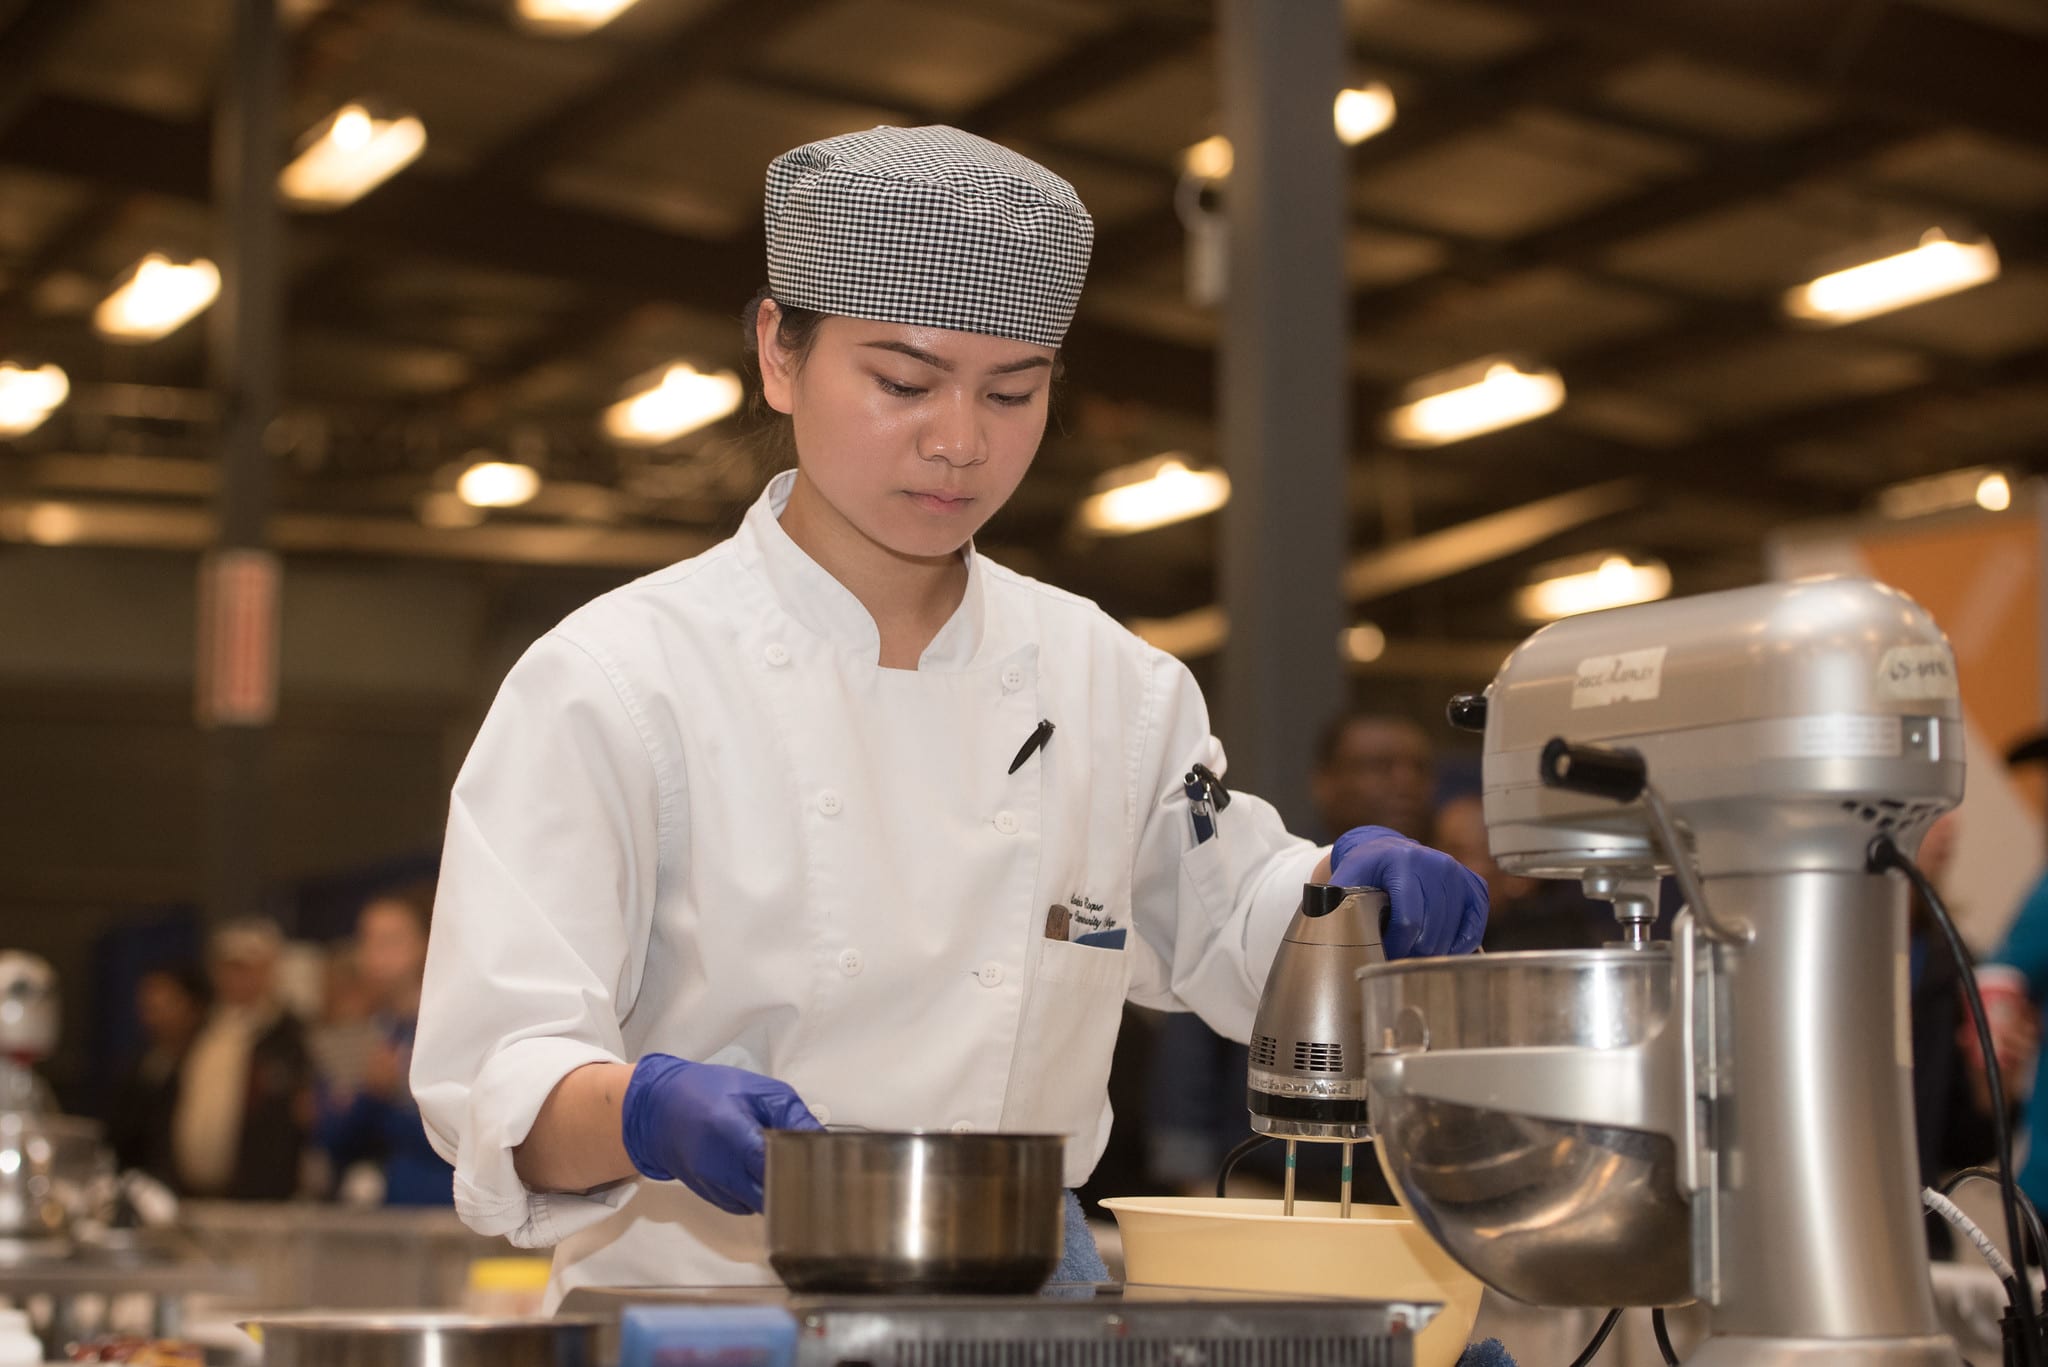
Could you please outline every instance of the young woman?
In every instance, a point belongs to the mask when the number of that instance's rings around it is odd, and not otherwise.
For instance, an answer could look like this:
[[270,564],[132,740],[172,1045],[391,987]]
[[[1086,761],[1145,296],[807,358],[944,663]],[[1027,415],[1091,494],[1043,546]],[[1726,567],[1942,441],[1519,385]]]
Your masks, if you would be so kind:
[[[555,1286],[769,1282],[759,1218],[764,1128],[839,1122],[871,1127],[1064,1132],[1069,1186],[1084,1180],[1108,1138],[1106,1080],[1123,1001],[1199,1012],[1225,1034],[1246,1039],[1262,979],[1308,879],[1388,887],[1391,954],[1464,951],[1479,942],[1485,886],[1447,857],[1379,827],[1346,833],[1330,854],[1288,834],[1270,805],[1242,792],[1212,819],[1190,808],[1192,766],[1225,767],[1200,693],[1183,665],[1134,638],[1089,602],[1009,572],[975,554],[971,537],[1017,488],[1041,440],[1055,361],[1084,276],[1093,227],[1069,184],[1022,156],[951,128],[878,129],[796,148],[769,167],[766,213],[769,288],[750,318],[766,402],[791,423],[797,468],[775,478],[730,541],[588,604],[535,644],[505,681],[455,787],[413,1069],[414,1090],[436,1145],[456,1166],[456,1206],[477,1230],[557,1248]],[[1063,1278],[1100,1276],[1090,1245],[1077,1238]]]

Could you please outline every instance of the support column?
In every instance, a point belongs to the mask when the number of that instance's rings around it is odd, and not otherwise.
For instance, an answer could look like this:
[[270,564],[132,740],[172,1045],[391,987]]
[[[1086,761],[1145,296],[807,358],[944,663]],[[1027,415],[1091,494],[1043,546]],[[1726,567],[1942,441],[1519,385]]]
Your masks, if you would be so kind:
[[1232,628],[1223,659],[1220,733],[1231,759],[1230,782],[1272,800],[1296,831],[1317,829],[1308,794],[1315,734],[1344,700],[1344,671],[1336,650],[1344,615],[1340,578],[1346,543],[1347,296],[1342,250],[1345,215],[1345,158],[1333,126],[1333,100],[1342,85],[1346,45],[1341,0],[1217,0],[1225,131],[1235,152],[1225,200],[1231,238],[1220,360],[1220,428],[1234,495],[1223,516],[1222,595]]
[[201,561],[197,718],[210,733],[205,871],[205,915],[214,923],[259,912],[267,849],[266,737],[276,706],[279,566],[266,544],[271,484],[265,435],[278,409],[282,225],[274,188],[280,162],[283,49],[274,0],[233,0],[231,49],[215,120],[213,156],[216,246],[223,287],[209,318],[211,369],[222,412],[217,542]]

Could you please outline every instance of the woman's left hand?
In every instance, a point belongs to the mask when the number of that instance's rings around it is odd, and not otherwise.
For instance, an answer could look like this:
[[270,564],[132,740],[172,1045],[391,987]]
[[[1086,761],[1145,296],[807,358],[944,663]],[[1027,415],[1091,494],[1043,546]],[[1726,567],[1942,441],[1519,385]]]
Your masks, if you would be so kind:
[[1331,856],[1329,882],[1343,887],[1381,887],[1389,897],[1390,913],[1383,946],[1388,959],[1466,953],[1478,947],[1487,925],[1488,897],[1485,881],[1445,853],[1422,845],[1386,827],[1369,826],[1351,829],[1337,839]]

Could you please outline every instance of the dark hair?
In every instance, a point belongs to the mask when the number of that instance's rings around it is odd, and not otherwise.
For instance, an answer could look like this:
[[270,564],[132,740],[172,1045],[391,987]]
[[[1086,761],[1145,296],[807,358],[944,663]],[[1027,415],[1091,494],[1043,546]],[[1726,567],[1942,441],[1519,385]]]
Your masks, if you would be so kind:
[[430,931],[436,886],[434,879],[423,878],[380,889],[365,900],[363,910],[375,905],[393,905],[409,915],[415,921],[423,936]]
[[[777,344],[794,358],[796,369],[801,369],[815,341],[818,328],[828,315],[818,311],[785,305],[774,299],[770,287],[763,285],[748,302],[741,314],[743,352],[754,364],[758,381],[761,364],[758,342],[758,316],[763,303],[775,302],[779,314],[776,331]],[[796,450],[791,418],[771,408],[765,401],[764,391],[757,386],[750,400],[749,415],[754,427],[756,452],[772,471],[795,466]]]
[[145,980],[152,977],[161,978],[170,984],[184,996],[203,1014],[212,1004],[213,992],[210,980],[202,967],[189,961],[174,964],[154,966],[140,976]]
[[1371,724],[1389,726],[1413,731],[1427,739],[1428,732],[1411,717],[1393,712],[1362,709],[1341,713],[1326,724],[1319,735],[1314,755],[1315,767],[1325,769],[1331,765],[1346,734],[1353,726]]

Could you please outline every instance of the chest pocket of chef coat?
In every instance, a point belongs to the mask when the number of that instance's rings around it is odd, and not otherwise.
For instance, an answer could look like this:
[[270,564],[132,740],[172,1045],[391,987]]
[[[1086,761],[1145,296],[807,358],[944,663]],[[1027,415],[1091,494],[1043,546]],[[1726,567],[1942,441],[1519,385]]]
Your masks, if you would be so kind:
[[1131,951],[1041,938],[1030,980],[1004,1121],[1007,1127],[1042,1129],[1074,1136],[1082,1150],[1094,1139],[1105,1110],[1107,1079],[1131,971]]

